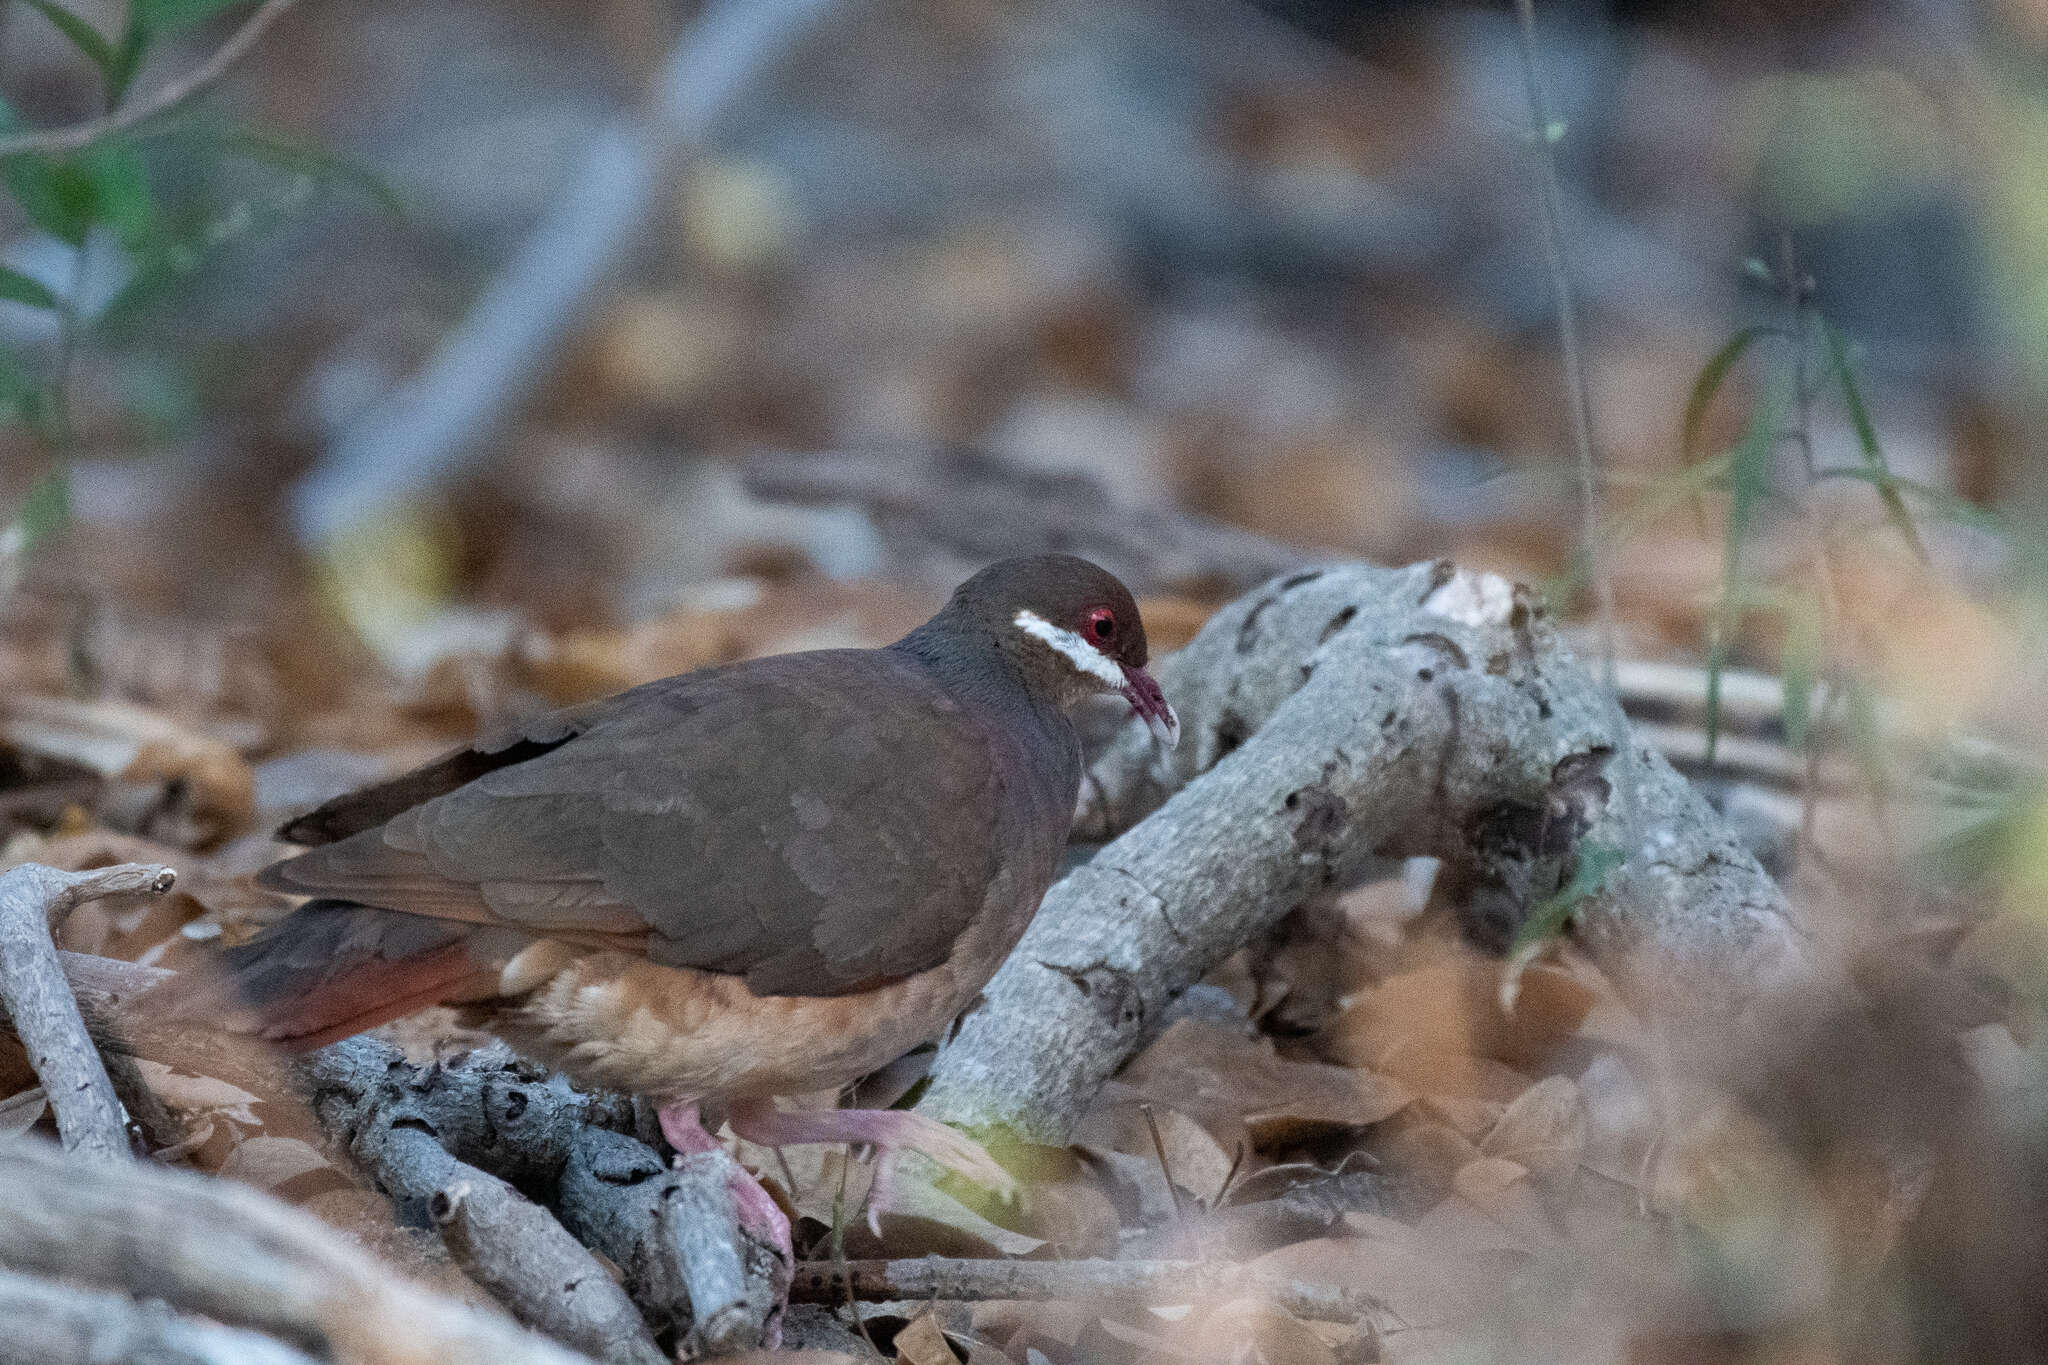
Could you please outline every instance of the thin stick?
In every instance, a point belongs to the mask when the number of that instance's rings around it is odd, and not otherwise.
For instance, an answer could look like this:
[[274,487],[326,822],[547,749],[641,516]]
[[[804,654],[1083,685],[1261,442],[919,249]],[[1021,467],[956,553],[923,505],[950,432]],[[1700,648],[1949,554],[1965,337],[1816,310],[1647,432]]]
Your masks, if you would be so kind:
[[1071,1261],[1028,1261],[927,1257],[889,1261],[803,1262],[797,1268],[790,1295],[792,1302],[837,1303],[847,1294],[864,1301],[931,1300],[968,1301],[1004,1300],[1065,1301],[1142,1298],[1165,1302],[1185,1302],[1219,1295],[1259,1297],[1301,1318],[1330,1322],[1357,1322],[1368,1318],[1378,1306],[1371,1296],[1359,1290],[1263,1274],[1232,1262],[1075,1260]]
[[221,80],[295,0],[266,0],[208,60],[181,78],[167,84],[148,98],[97,118],[59,128],[19,134],[0,139],[0,159],[26,154],[58,154],[78,150],[100,139],[127,130],[181,106]]
[[1564,257],[1562,194],[1554,156],[1553,121],[1540,81],[1533,0],[1514,0],[1519,25],[1525,81],[1533,126],[1546,259],[1557,307],[1559,334],[1578,473],[1581,519],[1581,546],[1595,591],[1602,655],[1602,683],[1613,691],[1616,648],[1615,606],[1612,583],[1598,545],[1601,516],[1600,471],[1592,437],[1589,390],[1582,357],[1576,304]]
[[122,1107],[59,964],[49,927],[76,904],[108,894],[143,891],[161,894],[173,885],[176,874],[166,867],[134,864],[72,873],[27,862],[0,875],[0,1000],[46,1092],[66,1153],[104,1162],[125,1162],[130,1152]]

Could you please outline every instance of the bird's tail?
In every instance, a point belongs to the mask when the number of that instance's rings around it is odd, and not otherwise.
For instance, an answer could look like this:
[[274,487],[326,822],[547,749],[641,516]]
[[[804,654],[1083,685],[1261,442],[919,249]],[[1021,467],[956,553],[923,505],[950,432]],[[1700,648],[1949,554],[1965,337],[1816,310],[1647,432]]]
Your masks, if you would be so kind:
[[440,1002],[489,995],[497,979],[495,969],[471,951],[476,926],[334,900],[316,900],[301,906],[247,942],[223,953],[218,974],[181,973],[154,1002],[176,1018],[210,1017],[236,1032],[251,1032],[295,1050],[310,1050]]

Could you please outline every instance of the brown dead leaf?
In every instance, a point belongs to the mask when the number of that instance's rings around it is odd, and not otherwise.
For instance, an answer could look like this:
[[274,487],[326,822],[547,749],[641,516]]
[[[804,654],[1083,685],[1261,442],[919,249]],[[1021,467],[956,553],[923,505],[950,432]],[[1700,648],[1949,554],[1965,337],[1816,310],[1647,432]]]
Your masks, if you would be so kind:
[[294,1138],[259,1135],[249,1138],[236,1145],[219,1168],[218,1174],[271,1192],[312,1172],[335,1171],[339,1187],[349,1184],[329,1159],[309,1142]]
[[1150,650],[1156,655],[1168,653],[1179,649],[1191,641],[1215,610],[1215,605],[1184,597],[1153,597],[1145,597],[1139,605]]
[[1568,1077],[1552,1076],[1537,1083],[1512,1102],[1480,1144],[1482,1153],[1490,1157],[1506,1157],[1525,1166],[1547,1183],[1554,1184],[1574,1175],[1587,1140],[1588,1120],[1586,1106],[1577,1085]]
[[1278,1056],[1270,1040],[1246,1037],[1203,1020],[1181,1019],[1130,1064],[1116,1089],[1105,1088],[1105,1100],[1139,1098],[1196,1117],[1226,1152],[1242,1137],[1256,1148],[1280,1147],[1333,1129],[1370,1126],[1400,1111],[1413,1097],[1406,1086],[1364,1070],[1321,1063],[1289,1061]]
[[934,1314],[928,1311],[914,1319],[897,1333],[894,1344],[898,1360],[905,1365],[961,1365],[960,1358],[955,1354]]
[[1120,1223],[1116,1206],[1100,1184],[1077,1169],[1062,1175],[1029,1179],[1022,1186],[1021,1224],[1033,1235],[1040,1237],[1064,1259],[1113,1255],[1117,1249]]
[[47,1096],[41,1086],[37,1084],[0,1100],[0,1139],[13,1138],[29,1130],[40,1120],[47,1109]]
[[[1473,1057],[1519,1067],[1539,1067],[1560,1043],[1572,1035],[1595,1003],[1597,993],[1567,971],[1544,965],[1529,966],[1522,975],[1520,992],[1512,1015],[1501,1012],[1498,995],[1503,963],[1462,951],[1444,961],[1394,976],[1361,995],[1318,1040],[1320,1050],[1338,1062],[1371,1067],[1402,1078],[1429,1094],[1448,1088],[1464,1095],[1488,1091],[1430,1083],[1440,1067],[1419,1065],[1417,1058]],[[1505,1101],[1513,1094],[1490,1096]]]
[[1461,1134],[1475,1142],[1494,1129],[1509,1106],[1499,1101],[1455,1094],[1428,1094],[1417,1103],[1420,1111],[1447,1122]]
[[113,782],[137,786],[150,793],[147,832],[196,848],[209,847],[248,828],[254,810],[253,777],[242,757],[228,744],[178,723],[166,715],[124,702],[21,695],[0,702],[0,739],[28,753],[75,763]]
[[[1142,1102],[1119,1106],[1114,1110],[1113,1143],[1118,1150],[1162,1162],[1173,1182],[1197,1200],[1212,1202],[1232,1169],[1232,1157],[1201,1123],[1172,1107]],[[1150,1109],[1151,1123],[1146,1122],[1145,1109]],[[1152,1134],[1156,1127],[1158,1146],[1154,1145]]]

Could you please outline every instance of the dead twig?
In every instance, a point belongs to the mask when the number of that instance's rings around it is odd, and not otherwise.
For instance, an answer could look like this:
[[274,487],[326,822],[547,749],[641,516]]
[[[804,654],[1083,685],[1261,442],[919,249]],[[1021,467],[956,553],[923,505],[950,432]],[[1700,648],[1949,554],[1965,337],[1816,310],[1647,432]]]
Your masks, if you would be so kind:
[[176,109],[219,82],[296,0],[265,0],[212,56],[181,78],[170,82],[147,98],[99,117],[60,128],[23,133],[0,139],[0,159],[29,154],[60,154],[77,150],[105,137],[120,133]]
[[83,872],[67,872],[37,864],[22,864],[0,875],[0,1001],[48,1097],[65,1151],[94,1160],[121,1161],[130,1155],[121,1103],[62,971],[49,927],[76,905],[104,895],[144,891],[160,894],[172,887],[176,874],[163,866],[132,864]]
[[1232,1262],[1079,1260],[1036,1261],[928,1257],[908,1260],[815,1261],[799,1264],[791,1292],[791,1302],[830,1304],[850,1296],[863,1301],[995,1300],[1072,1301],[1139,1299],[1170,1303],[1242,1297],[1261,1298],[1303,1319],[1351,1323],[1368,1319],[1379,1307],[1370,1295],[1355,1289],[1312,1283],[1259,1273]]

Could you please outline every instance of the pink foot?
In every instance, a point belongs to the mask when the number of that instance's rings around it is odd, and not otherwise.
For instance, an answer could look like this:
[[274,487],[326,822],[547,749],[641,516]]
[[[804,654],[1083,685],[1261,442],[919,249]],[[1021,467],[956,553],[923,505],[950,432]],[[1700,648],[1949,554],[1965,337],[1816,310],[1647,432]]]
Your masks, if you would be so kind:
[[910,1111],[841,1109],[809,1111],[783,1111],[768,1098],[733,1101],[726,1118],[736,1134],[762,1145],[776,1146],[842,1142],[874,1145],[881,1154],[868,1200],[869,1229],[879,1235],[878,1211],[889,1206],[896,1157],[902,1151],[916,1151],[963,1175],[1007,1195],[1017,1187],[1014,1178],[990,1156],[980,1144],[944,1124]]
[[[768,1246],[781,1259],[781,1268],[776,1278],[778,1296],[787,1294],[789,1277],[795,1262],[791,1229],[788,1219],[772,1198],[745,1170],[733,1164],[728,1184],[738,1225],[751,1239]],[[719,1150],[719,1144],[702,1126],[697,1102],[684,1102],[662,1107],[656,1114],[663,1136],[681,1157]],[[779,1344],[781,1309],[770,1317],[768,1338],[762,1343],[771,1349]]]

